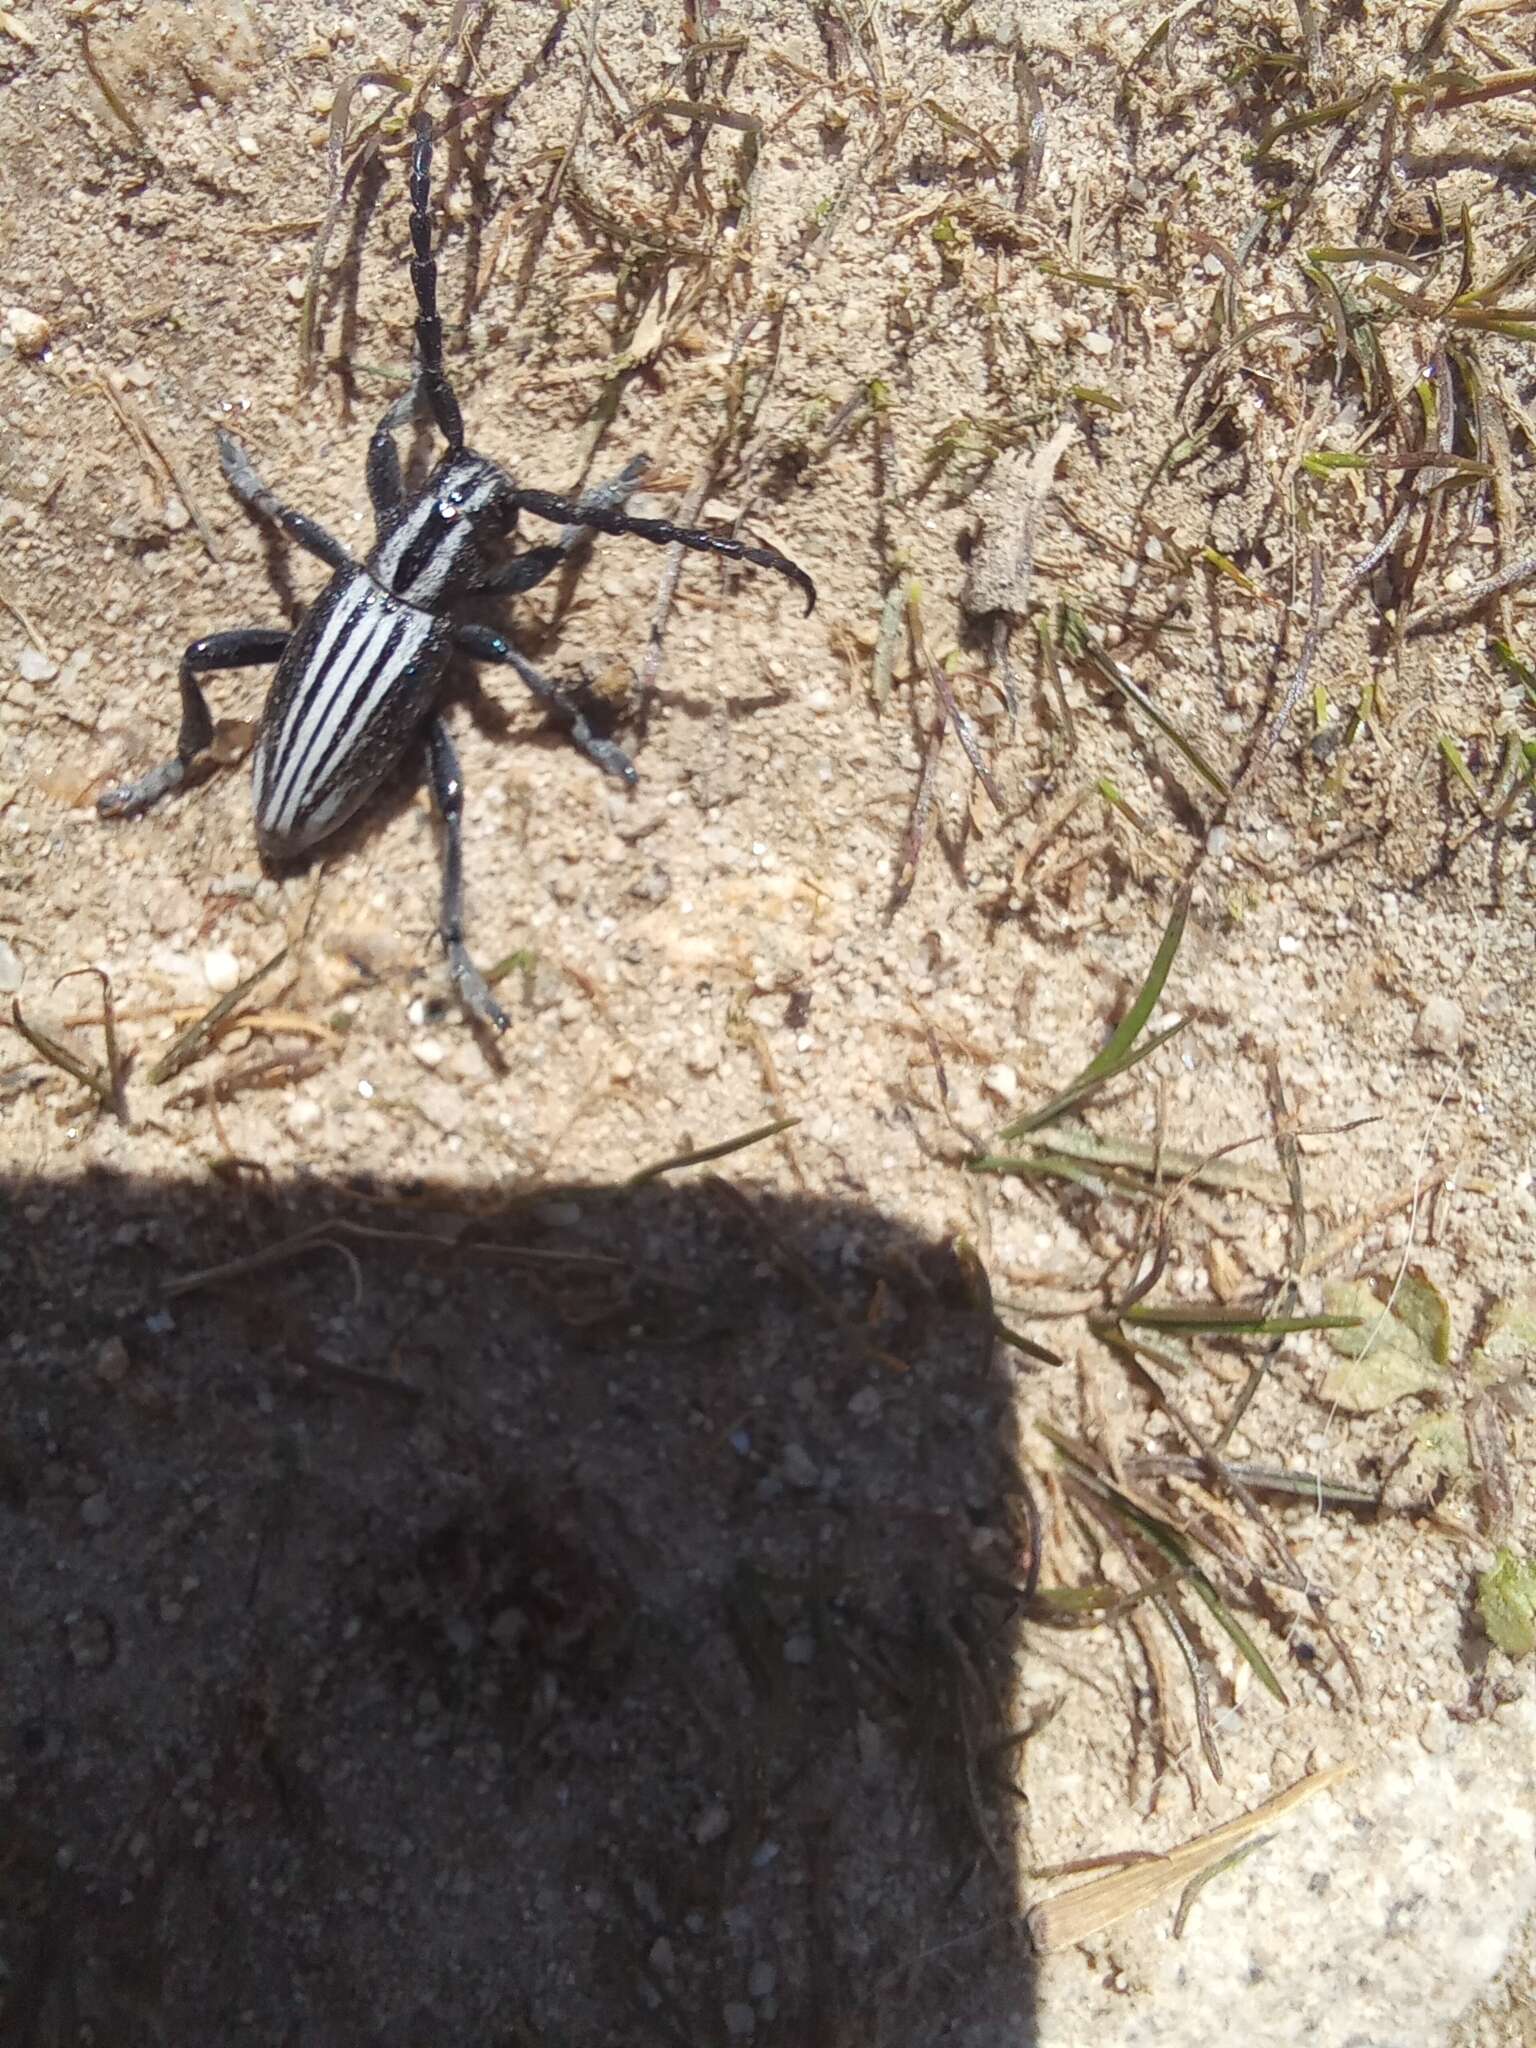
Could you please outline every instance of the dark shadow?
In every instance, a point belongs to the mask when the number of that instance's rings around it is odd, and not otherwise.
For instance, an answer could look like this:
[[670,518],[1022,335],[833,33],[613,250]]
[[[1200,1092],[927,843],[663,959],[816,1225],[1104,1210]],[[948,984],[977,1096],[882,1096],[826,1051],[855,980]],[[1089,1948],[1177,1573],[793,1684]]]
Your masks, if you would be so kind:
[[[866,1208],[752,1192],[747,1154],[734,1181],[696,1171],[637,1189],[376,1186],[207,1172],[178,1186],[113,1175],[0,1183],[0,1300],[8,1345],[0,1388],[0,1640],[5,1644],[0,2039],[14,2048],[81,2035],[129,2048],[235,2040],[387,2048],[781,2041],[805,2048],[1032,2042],[1030,1960],[1017,1903],[1012,1682],[1029,1554],[1027,1496],[1015,1457],[1008,1368],[952,1254]],[[250,1265],[300,1231],[316,1240]]]

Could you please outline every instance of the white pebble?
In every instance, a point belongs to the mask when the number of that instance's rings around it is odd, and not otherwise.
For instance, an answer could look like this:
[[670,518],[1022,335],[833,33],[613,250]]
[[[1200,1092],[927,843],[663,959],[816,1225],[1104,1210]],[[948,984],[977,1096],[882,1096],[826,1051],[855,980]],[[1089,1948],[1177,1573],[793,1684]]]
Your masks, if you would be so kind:
[[208,988],[216,994],[225,994],[235,990],[242,978],[242,967],[237,955],[229,948],[215,948],[206,953],[203,960],[203,975]]
[[22,679],[31,684],[41,684],[52,680],[58,673],[59,664],[30,644],[23,647],[16,657],[16,668]]
[[1017,1096],[1019,1084],[1017,1073],[1012,1066],[1000,1063],[988,1068],[983,1077],[983,1086],[991,1094],[1004,1103],[1011,1103]]
[[96,1374],[103,1381],[109,1384],[120,1382],[128,1373],[130,1362],[126,1346],[121,1336],[113,1336],[106,1339],[98,1350],[95,1363]]
[[692,1831],[695,1842],[703,1846],[718,1840],[727,1832],[730,1825],[730,1818],[727,1808],[717,1803],[705,1809],[694,1822]]
[[442,1042],[431,1036],[425,1036],[413,1042],[412,1051],[419,1063],[431,1070],[442,1064],[447,1055],[447,1049]]
[[286,1113],[286,1121],[290,1129],[297,1134],[313,1128],[321,1120],[323,1113],[320,1103],[308,1097],[299,1097],[289,1104]]
[[6,309],[0,320],[0,340],[21,356],[34,357],[41,354],[51,340],[51,326],[44,317],[26,308],[13,306]]
[[1458,1052],[1465,1032],[1465,1018],[1460,1006],[1449,997],[1439,995],[1430,998],[1423,1007],[1413,1029],[1413,1043],[1420,1050],[1452,1057]]
[[720,1063],[720,1047],[706,1039],[701,1038],[695,1041],[686,1056],[686,1063],[690,1071],[697,1076],[704,1077],[716,1071]]

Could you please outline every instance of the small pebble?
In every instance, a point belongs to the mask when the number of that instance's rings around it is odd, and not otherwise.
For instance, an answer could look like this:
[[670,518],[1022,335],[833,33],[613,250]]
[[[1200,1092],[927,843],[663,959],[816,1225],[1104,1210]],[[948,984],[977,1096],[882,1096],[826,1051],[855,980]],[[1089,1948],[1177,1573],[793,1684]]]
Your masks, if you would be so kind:
[[107,1526],[112,1521],[112,1510],[110,1502],[105,1494],[95,1493],[83,1501],[79,1511],[82,1524],[89,1529],[98,1530]]
[[447,1056],[447,1047],[434,1037],[426,1036],[413,1042],[412,1051],[415,1058],[424,1066],[433,1070],[440,1065]]
[[1422,1051],[1454,1057],[1460,1047],[1465,1031],[1464,1015],[1459,1005],[1452,999],[1443,995],[1431,997],[1424,1005],[1415,1024],[1412,1036],[1413,1044]]
[[236,954],[228,948],[215,948],[206,953],[203,960],[203,973],[206,984],[215,994],[225,994],[235,990],[242,978],[241,964]]
[[0,339],[18,354],[27,357],[39,356],[46,348],[51,338],[51,325],[43,316],[23,307],[13,306],[6,309],[0,320]]
[[821,1475],[817,1466],[800,1443],[792,1442],[785,1447],[781,1463],[782,1475],[790,1485],[800,1490],[812,1490],[819,1484]]
[[28,644],[21,649],[16,658],[16,670],[23,680],[31,684],[42,684],[50,681],[58,674],[59,664],[34,646]]
[[311,1098],[300,1096],[290,1103],[286,1111],[285,1118],[289,1128],[296,1133],[302,1133],[311,1129],[320,1122],[323,1112],[321,1105]]
[[730,1825],[729,1811],[721,1804],[717,1803],[706,1808],[695,1820],[692,1830],[694,1841],[702,1847],[720,1839],[727,1831]]
[[1017,1096],[1019,1083],[1016,1071],[1011,1065],[999,1063],[988,1068],[983,1077],[983,1087],[1004,1104],[1013,1102]]
[[697,1076],[704,1077],[718,1070],[720,1062],[720,1046],[706,1039],[700,1038],[695,1041],[686,1056],[686,1063],[690,1071]]
[[0,993],[12,993],[20,989],[23,977],[20,959],[8,941],[0,938]]
[[109,1384],[120,1382],[127,1374],[130,1362],[126,1346],[122,1338],[115,1335],[103,1341],[96,1355],[95,1370],[98,1378]]

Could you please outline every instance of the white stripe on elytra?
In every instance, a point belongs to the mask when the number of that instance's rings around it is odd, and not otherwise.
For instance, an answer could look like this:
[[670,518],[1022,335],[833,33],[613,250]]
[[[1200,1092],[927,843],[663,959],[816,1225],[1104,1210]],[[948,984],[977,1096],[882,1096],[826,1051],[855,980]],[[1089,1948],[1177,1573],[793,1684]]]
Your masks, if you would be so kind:
[[292,830],[312,784],[309,770],[317,745],[323,745],[336,719],[340,701],[364,663],[371,672],[376,641],[393,629],[394,619],[388,606],[360,578],[357,599],[343,602],[347,629],[343,637],[333,638],[328,626],[305,673],[304,695],[295,697],[292,724],[286,734],[268,818],[268,829],[285,834]]
[[[338,760],[357,721],[348,715],[375,677],[381,655],[385,655],[402,620],[389,606],[382,606],[376,616],[354,623],[350,641],[343,644],[333,674],[319,691],[302,745],[296,740],[280,803],[280,831],[291,834],[323,785],[328,773]],[[393,663],[383,662],[386,679],[393,674]]]
[[255,808],[258,819],[266,829],[275,830],[295,760],[316,714],[322,715],[328,692],[326,688],[315,689],[331,661],[338,640],[362,602],[371,594],[368,584],[361,578],[341,592],[292,698],[289,716],[282,729],[272,735],[259,754]]
[[436,623],[430,615],[398,611],[391,621],[391,629],[400,635],[389,644],[370,650],[370,658],[379,664],[354,699],[355,708],[344,730],[331,741],[324,764],[316,769],[310,785],[317,793],[352,749],[373,717],[377,714],[402,674],[416,659]]

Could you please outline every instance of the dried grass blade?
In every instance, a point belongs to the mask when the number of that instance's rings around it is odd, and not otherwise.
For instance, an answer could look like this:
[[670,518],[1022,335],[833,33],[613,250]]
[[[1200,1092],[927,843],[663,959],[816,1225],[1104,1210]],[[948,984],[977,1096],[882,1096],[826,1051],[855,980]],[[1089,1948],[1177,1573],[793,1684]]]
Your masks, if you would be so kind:
[[1063,633],[1063,644],[1157,728],[1215,793],[1224,799],[1231,797],[1231,785],[1198,744],[1143,690],[1097,641],[1075,614],[1070,617],[1070,633]]
[[668,117],[728,128],[734,131],[759,136],[763,134],[763,122],[758,116],[739,113],[718,102],[681,99],[662,99],[650,103],[639,110],[633,125],[637,127],[654,117]]
[[1182,1890],[1204,1871],[1212,1870],[1232,1853],[1308,1800],[1347,1777],[1352,1766],[1340,1765],[1320,1770],[1243,1815],[1172,1850],[1156,1862],[1135,1864],[1033,1907],[1025,1918],[1036,1951],[1049,1952],[1085,1941],[1131,1915]]
[[331,112],[327,150],[329,192],[326,208],[310,257],[300,314],[298,340],[301,380],[311,376],[314,364],[316,320],[320,283],[331,238],[340,219],[345,195],[345,158],[350,109],[354,94],[364,85],[384,85],[400,95],[410,90],[410,79],[403,72],[388,69],[356,73],[342,81],[337,90]]
[[106,1075],[110,1091],[108,1103],[120,1122],[127,1124],[128,1119],[124,1085],[127,1064],[122,1058],[119,1047],[115,1001],[111,980],[104,970],[91,966],[72,970],[60,977],[55,986],[76,975],[93,974],[101,981],[103,993],[103,1011],[102,1020],[106,1059]]
[[[1380,1505],[1380,1490],[1328,1480],[1316,1473],[1221,1462],[1221,1472],[1257,1493],[1268,1493],[1303,1499],[1319,1508],[1374,1511]],[[1210,1465],[1207,1459],[1168,1455],[1129,1458],[1126,1469],[1152,1477],[1160,1474],[1199,1481],[1209,1478]]]
[[1079,1478],[1114,1512],[1134,1528],[1175,1567],[1226,1634],[1268,1692],[1282,1705],[1289,1705],[1288,1696],[1255,1643],[1222,1600],[1216,1588],[1192,1556],[1180,1532],[1160,1517],[1134,1505],[1123,1493],[1072,1450],[1050,1425],[1040,1424],[1042,1431],[1077,1470]]
[[115,1109],[113,1086],[109,1076],[56,1040],[27,1023],[20,1012],[19,998],[13,998],[11,1017],[13,1027],[41,1058],[90,1089],[104,1107]]
[[[1214,1155],[1168,1145],[1155,1146],[1147,1142],[1096,1133],[1073,1123],[1052,1129],[1048,1143],[1053,1151],[1092,1165],[1120,1169],[1165,1181],[1183,1180],[1224,1191],[1241,1193],[1275,1206],[1285,1207],[1289,1190],[1279,1176],[1259,1167],[1237,1163],[1219,1153]],[[1157,1043],[1166,1042],[1160,1034]]]
[[231,990],[180,1034],[147,1077],[152,1085],[158,1085],[172,1078],[190,1064],[224,1021],[254,989],[286,959],[289,948],[285,945],[269,960]]
[[714,1161],[773,1138],[798,1125],[801,1119],[795,1116],[784,1116],[741,1135],[711,1145],[670,1156],[641,1169],[620,1185],[626,1191],[633,1191],[669,1173],[689,1166]]

